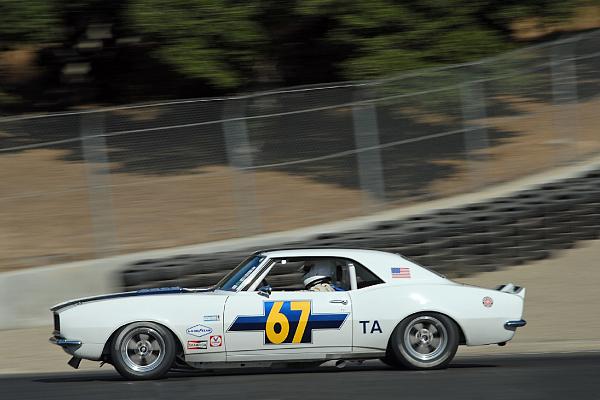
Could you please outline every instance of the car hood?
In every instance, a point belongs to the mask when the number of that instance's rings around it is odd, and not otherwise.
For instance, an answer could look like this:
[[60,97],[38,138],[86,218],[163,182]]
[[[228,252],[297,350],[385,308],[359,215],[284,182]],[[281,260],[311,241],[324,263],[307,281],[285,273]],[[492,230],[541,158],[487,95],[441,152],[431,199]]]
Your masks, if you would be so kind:
[[143,296],[149,296],[184,293],[190,293],[213,292],[215,288],[209,287],[210,288],[191,289],[176,287],[166,287],[160,288],[143,289],[135,291],[108,294],[93,296],[71,300],[53,306],[50,310],[54,312],[72,306],[94,301],[98,301],[119,298]]

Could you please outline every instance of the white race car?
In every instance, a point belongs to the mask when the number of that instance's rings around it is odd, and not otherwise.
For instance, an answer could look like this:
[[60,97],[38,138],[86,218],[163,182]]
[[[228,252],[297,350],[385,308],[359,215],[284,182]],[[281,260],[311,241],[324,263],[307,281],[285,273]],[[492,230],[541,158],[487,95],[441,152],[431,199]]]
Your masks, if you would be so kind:
[[[399,255],[379,251],[346,249],[277,249],[256,252],[228,274],[214,287],[207,289],[163,288],[90,297],[61,303],[52,308],[55,328],[51,341],[73,356],[69,364],[77,369],[82,358],[111,363],[123,377],[130,379],[154,379],[163,377],[172,367],[209,368],[299,363],[317,365],[326,361],[380,359],[390,365],[415,369],[437,369],[447,367],[460,345],[504,344],[513,338],[516,328],[526,325],[522,318],[525,289],[511,284],[502,285],[493,290],[455,283]],[[307,291],[301,283],[306,266],[326,263],[333,267],[329,278],[336,291]]]

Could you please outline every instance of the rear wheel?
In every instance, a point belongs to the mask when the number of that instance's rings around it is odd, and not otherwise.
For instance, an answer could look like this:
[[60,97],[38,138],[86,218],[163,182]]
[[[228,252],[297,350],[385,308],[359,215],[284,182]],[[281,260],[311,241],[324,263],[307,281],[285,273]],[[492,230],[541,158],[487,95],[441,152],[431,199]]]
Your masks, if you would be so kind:
[[118,372],[126,379],[138,380],[159,379],[167,373],[173,364],[176,356],[176,344],[172,334],[164,326],[149,322],[140,322],[127,325],[119,331],[111,346],[111,354],[113,363]]
[[456,323],[446,316],[438,313],[421,313],[406,318],[397,326],[392,334],[387,359],[407,368],[412,369],[437,369],[446,368],[455,356],[459,343],[459,331]]

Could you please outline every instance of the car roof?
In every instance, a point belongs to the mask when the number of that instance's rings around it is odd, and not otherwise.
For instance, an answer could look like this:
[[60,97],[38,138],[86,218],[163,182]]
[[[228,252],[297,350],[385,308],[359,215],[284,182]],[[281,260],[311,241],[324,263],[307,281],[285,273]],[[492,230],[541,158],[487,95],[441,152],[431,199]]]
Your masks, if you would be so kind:
[[352,256],[386,254],[394,254],[377,250],[365,249],[342,248],[322,247],[299,247],[297,248],[280,248],[266,249],[258,251],[255,253],[266,255],[271,258],[286,257],[296,256],[301,257],[305,257],[309,256],[320,257],[318,256],[329,257],[352,258],[354,257]]
[[299,257],[326,257],[347,258],[355,261],[363,265],[380,277],[384,281],[389,282],[390,267],[409,267],[415,270],[424,270],[421,267],[398,254],[376,250],[364,249],[336,248],[304,248],[269,249],[258,251],[254,254],[260,254],[272,258]]

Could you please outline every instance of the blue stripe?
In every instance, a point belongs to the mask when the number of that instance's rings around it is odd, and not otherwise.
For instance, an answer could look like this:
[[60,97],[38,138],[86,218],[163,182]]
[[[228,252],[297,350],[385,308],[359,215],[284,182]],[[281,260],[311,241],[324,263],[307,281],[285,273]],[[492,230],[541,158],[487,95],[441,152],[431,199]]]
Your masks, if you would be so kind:
[[191,290],[179,287],[165,287],[161,288],[156,288],[142,289],[137,291],[96,296],[75,300],[65,303],[51,309],[52,312],[72,305],[85,303],[95,301],[122,298],[168,294],[189,293],[198,291],[196,290]]

